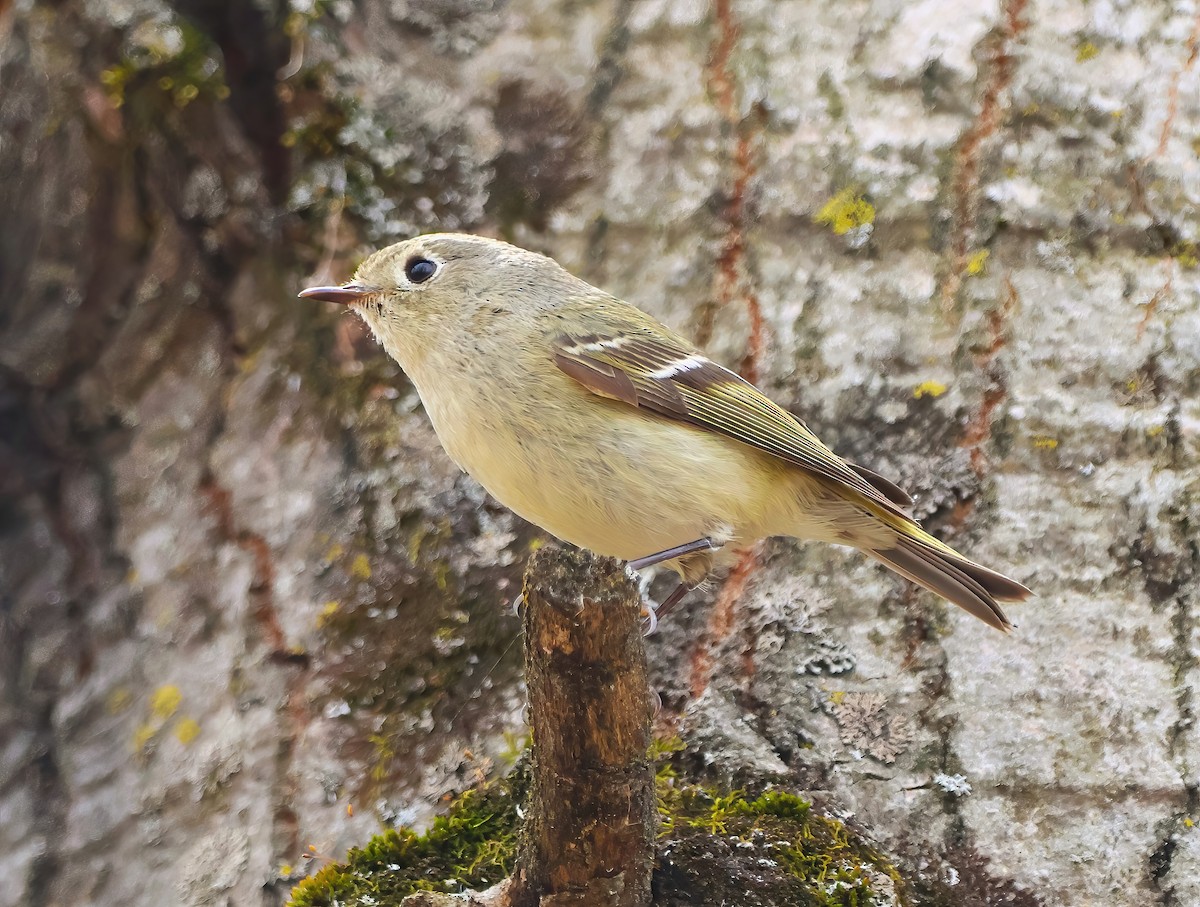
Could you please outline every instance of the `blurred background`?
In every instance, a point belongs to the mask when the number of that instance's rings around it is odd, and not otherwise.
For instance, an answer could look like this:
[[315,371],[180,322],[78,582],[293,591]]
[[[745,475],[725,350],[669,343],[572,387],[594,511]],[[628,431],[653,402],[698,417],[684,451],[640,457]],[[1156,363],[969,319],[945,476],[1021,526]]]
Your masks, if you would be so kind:
[[968,554],[1032,586],[1038,597],[1009,610],[1020,629],[1007,638],[845,551],[772,541],[745,559],[731,580],[689,600],[649,643],[663,726],[719,777],[784,776],[861,825],[908,867],[958,886],[964,904],[1200,904],[1200,741],[1197,730],[1200,486],[1200,7],[1184,0],[846,0],[836,5],[806,0],[256,0],[0,0],[0,877],[0,905],[281,904],[294,881],[387,824],[428,822],[446,797],[506,768],[523,745],[519,621],[509,612],[525,557],[543,536],[496,505],[441,452],[413,388],[348,314],[294,298],[302,286],[346,280],[367,251],[425,230],[471,230],[533,247],[686,333],[807,421],[834,449],[908,487],[925,524]]

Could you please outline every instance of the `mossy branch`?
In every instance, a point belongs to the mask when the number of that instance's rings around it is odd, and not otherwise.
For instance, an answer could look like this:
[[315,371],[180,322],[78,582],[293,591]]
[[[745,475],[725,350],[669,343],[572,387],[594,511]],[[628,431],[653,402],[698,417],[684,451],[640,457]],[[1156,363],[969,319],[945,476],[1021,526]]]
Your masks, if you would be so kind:
[[550,546],[534,555],[525,574],[525,652],[532,746],[531,785],[521,849],[509,894],[512,907],[644,907],[651,903],[651,879],[657,818],[653,769],[648,754],[652,710],[640,620],[641,600],[637,586],[618,562],[583,552]]
[[957,903],[958,890],[927,882],[921,900],[888,857],[858,831],[829,816],[799,795],[761,779],[737,791],[689,778],[682,739],[650,740],[651,706],[637,586],[619,563],[583,552],[547,547],[535,554],[525,574],[525,650],[532,748],[507,777],[464,794],[422,835],[404,827],[390,830],[294,887],[290,907],[635,907],[754,903],[769,907],[907,907],[915,903]]

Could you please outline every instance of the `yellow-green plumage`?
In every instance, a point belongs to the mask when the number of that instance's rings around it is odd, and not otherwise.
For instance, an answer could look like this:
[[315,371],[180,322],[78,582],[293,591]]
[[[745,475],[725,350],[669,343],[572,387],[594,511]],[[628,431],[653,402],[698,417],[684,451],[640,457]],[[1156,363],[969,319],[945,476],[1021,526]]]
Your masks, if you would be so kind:
[[412,379],[447,453],[501,502],[563,540],[612,556],[631,560],[707,536],[727,546],[724,552],[692,554],[671,563],[687,581],[698,581],[732,549],[775,534],[852,545],[1001,630],[1011,627],[997,601],[1024,599],[1029,591],[1014,581],[973,563],[925,532],[902,508],[908,497],[892,483],[833,454],[807,427],[740,377],[708,360],[695,347],[644,312],[575,278],[548,258],[490,239],[437,233],[391,246],[365,260],[352,287],[306,290],[307,295],[350,302]]

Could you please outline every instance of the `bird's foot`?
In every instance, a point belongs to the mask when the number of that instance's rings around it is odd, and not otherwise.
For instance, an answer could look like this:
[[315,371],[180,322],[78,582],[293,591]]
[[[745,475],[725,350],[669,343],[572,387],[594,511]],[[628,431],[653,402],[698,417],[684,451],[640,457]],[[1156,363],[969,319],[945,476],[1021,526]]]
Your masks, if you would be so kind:
[[660,620],[676,606],[687,594],[695,589],[700,584],[681,581],[670,594],[667,598],[657,605],[647,603],[643,605],[644,636],[649,636],[656,632]]

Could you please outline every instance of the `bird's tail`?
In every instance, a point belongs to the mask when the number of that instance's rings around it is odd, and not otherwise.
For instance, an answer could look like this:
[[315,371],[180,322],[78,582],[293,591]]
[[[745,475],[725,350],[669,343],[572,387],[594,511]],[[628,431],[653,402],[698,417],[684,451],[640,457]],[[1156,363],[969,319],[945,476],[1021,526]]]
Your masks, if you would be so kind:
[[1024,601],[1031,593],[1029,589],[1013,580],[967,559],[915,526],[904,527],[891,547],[866,549],[868,553],[899,574],[959,606],[997,629],[1007,633],[1013,626],[998,603],[998,601]]

